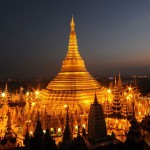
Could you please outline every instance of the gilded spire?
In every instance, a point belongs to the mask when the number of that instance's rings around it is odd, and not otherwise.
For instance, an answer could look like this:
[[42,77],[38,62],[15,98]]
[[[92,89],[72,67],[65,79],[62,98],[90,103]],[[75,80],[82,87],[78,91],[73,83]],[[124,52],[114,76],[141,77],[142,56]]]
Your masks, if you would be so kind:
[[120,71],[118,76],[119,78],[120,80]]
[[79,50],[78,52],[78,47],[76,35],[75,30],[75,24],[73,16],[72,17],[70,24],[70,33],[69,40],[68,51],[65,59],[64,59],[61,71],[64,72],[68,72],[66,71],[70,72],[74,71],[75,72],[85,72],[86,70],[83,59],[82,58],[80,55]]
[[122,83],[120,73],[119,71],[118,80],[118,86],[121,87],[122,87]]
[[70,23],[70,31],[71,29],[70,34],[69,43],[68,50],[67,59],[74,59],[75,58],[82,59],[78,51],[78,47],[76,35],[75,30],[75,25],[73,15]]
[[116,75],[115,76],[115,86],[117,84]]
[[71,24],[70,22],[71,31],[74,31],[75,29],[74,30],[75,26],[73,15],[72,14]]

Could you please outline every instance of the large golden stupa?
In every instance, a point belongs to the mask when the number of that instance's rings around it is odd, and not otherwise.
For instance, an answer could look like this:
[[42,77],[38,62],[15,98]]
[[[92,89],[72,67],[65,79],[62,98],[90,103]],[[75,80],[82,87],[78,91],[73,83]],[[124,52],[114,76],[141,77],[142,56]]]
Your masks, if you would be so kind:
[[70,25],[71,28],[69,41],[68,52],[62,64],[62,66],[61,70],[55,78],[50,82],[46,88],[46,89],[41,90],[40,95],[41,99],[47,104],[52,112],[57,114],[62,113],[63,108],[65,104],[68,104],[71,110],[74,111],[78,110],[85,112],[87,107],[89,109],[91,102],[93,102],[94,95],[95,91],[99,97],[101,94],[100,90],[101,88],[100,84],[87,72],[84,62],[84,61],[80,55],[78,48],[77,40],[75,30],[75,25],[73,17],[72,18]]

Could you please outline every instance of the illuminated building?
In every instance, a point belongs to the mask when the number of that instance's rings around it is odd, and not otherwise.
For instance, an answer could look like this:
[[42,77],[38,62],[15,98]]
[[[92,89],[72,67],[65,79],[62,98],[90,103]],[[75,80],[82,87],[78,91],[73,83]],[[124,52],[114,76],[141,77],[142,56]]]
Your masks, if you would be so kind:
[[0,148],[3,150],[12,149],[10,150],[15,150],[16,146],[16,137],[11,128],[11,115],[9,111],[7,113],[8,118],[7,121],[7,127],[6,125],[7,129],[7,132],[6,130],[4,138],[0,141],[1,143]]
[[117,84],[116,79],[115,77],[114,93],[113,92],[114,96],[112,104],[113,114],[115,118],[120,118],[121,116],[121,111],[120,113],[121,109],[121,106],[120,95]]
[[64,107],[63,107],[67,102],[68,104],[71,112],[73,113],[77,110],[82,114],[86,111],[88,111],[91,101],[92,103],[94,93],[96,90],[99,97],[101,94],[101,90],[100,92],[101,87],[99,83],[92,77],[86,69],[84,62],[84,61],[80,55],[78,48],[77,40],[75,30],[75,24],[72,16],[72,19],[70,25],[71,29],[70,33],[68,49],[67,55],[63,61],[61,69],[57,76],[47,85],[46,89],[41,90],[40,93],[39,97],[43,100],[45,101],[47,107],[51,107],[51,109],[47,111],[49,113],[57,115],[61,114],[65,114]]

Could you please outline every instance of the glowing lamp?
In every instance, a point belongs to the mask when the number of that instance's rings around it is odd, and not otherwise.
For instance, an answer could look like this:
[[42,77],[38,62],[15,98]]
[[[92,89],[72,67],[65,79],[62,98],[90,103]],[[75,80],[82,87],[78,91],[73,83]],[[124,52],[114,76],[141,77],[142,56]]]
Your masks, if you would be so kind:
[[118,122],[117,118],[115,122],[118,123]]
[[34,105],[37,103],[33,102],[31,104],[32,106],[36,106]]
[[132,89],[131,87],[128,88],[130,92]]
[[29,93],[29,92],[27,92],[26,94],[28,97]]
[[110,93],[111,93],[111,90],[109,88],[107,92]]
[[38,95],[39,93],[39,91],[36,91],[35,94]]
[[75,129],[78,130],[78,126],[76,124]]
[[51,132],[53,133],[54,132],[54,128],[51,128]]
[[81,125],[84,127],[82,128],[85,128],[85,124]]
[[30,135],[34,134],[33,133],[33,131],[30,131]]
[[66,104],[65,103],[64,108],[67,108],[69,106]]
[[46,130],[43,130],[44,135],[46,132]]
[[6,96],[5,93],[2,93],[2,97],[5,97]]
[[61,133],[61,128],[58,128],[58,133]]

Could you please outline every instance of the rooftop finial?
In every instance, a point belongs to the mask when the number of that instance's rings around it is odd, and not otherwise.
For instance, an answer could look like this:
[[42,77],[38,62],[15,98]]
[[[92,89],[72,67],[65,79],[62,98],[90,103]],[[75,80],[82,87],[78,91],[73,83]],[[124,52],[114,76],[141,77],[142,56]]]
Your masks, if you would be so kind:
[[122,87],[122,83],[120,73],[119,71],[118,80],[118,86],[121,87]]
[[71,30],[74,30],[75,25],[74,20],[73,14],[72,13],[72,17],[70,25],[71,26]]
[[8,86],[6,82],[5,90],[9,89],[8,88]]
[[95,94],[94,103],[97,104],[98,102],[96,92],[95,90]]
[[115,76],[115,86],[117,84],[116,75]]
[[119,71],[118,77],[120,78],[120,73]]

